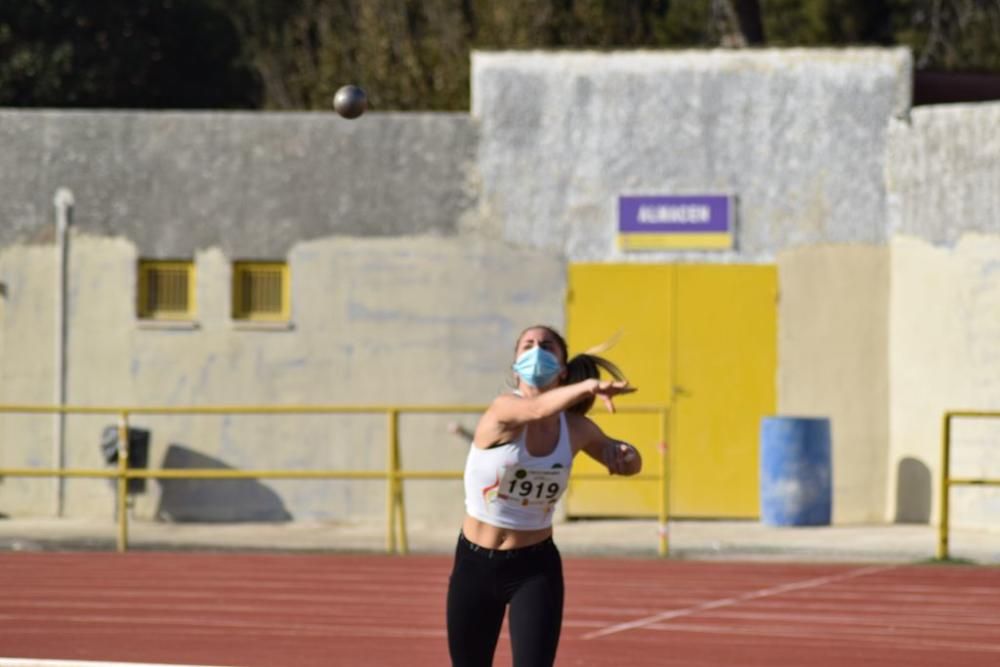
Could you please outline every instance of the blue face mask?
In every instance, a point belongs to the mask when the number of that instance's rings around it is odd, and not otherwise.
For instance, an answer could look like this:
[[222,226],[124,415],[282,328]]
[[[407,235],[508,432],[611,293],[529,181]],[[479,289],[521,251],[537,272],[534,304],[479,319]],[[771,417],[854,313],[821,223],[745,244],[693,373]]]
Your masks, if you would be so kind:
[[537,388],[544,388],[553,382],[562,370],[561,364],[555,355],[539,347],[534,347],[521,354],[513,365],[514,371],[528,384]]

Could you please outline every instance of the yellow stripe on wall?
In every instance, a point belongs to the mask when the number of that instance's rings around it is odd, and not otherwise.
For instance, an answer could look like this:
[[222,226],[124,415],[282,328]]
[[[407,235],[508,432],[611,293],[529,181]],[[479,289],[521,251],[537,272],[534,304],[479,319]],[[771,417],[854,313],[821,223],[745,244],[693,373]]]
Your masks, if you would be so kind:
[[680,249],[727,249],[733,246],[732,234],[695,233],[683,234],[618,234],[618,247],[623,250]]

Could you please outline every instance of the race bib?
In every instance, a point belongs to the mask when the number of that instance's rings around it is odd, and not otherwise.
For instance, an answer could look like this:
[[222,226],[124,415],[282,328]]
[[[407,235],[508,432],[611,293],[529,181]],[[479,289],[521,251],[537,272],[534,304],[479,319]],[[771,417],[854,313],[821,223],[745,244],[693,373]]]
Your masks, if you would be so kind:
[[547,505],[552,505],[556,503],[566,487],[569,471],[565,468],[539,469],[528,469],[514,466],[505,470],[497,488],[496,500],[516,506]]

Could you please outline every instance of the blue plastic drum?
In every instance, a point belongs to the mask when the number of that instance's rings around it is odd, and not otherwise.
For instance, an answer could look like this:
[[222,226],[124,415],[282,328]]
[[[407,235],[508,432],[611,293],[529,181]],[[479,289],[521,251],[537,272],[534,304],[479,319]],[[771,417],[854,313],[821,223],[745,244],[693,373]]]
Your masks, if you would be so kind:
[[766,417],[761,421],[760,442],[760,516],[763,523],[776,526],[830,525],[832,511],[831,436],[830,420],[825,418],[779,417]]

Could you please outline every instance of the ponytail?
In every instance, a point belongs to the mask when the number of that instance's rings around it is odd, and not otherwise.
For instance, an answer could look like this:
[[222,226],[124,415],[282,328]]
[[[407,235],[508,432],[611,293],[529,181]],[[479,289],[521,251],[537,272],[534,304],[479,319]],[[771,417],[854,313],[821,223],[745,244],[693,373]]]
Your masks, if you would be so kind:
[[[604,358],[590,353],[577,354],[567,362],[567,374],[564,384],[570,384],[579,382],[589,379],[600,379],[600,372],[602,368],[618,381],[627,381],[625,375],[616,365]],[[595,400],[595,396],[589,396],[568,407],[566,411],[584,415],[591,409]]]

